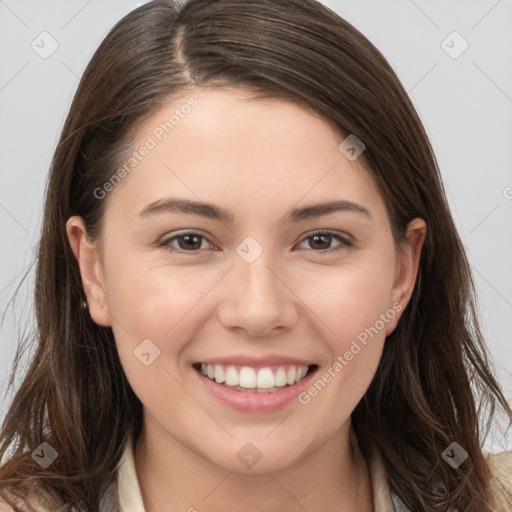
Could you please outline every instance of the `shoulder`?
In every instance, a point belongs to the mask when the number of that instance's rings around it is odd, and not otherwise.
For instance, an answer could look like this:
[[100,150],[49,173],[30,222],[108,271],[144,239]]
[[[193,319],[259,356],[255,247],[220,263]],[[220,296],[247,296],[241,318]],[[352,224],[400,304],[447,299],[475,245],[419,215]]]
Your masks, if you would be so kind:
[[507,451],[496,454],[486,454],[487,459],[490,467],[493,473],[493,477],[497,479],[510,486],[512,486],[512,451]]
[[[15,512],[29,510],[25,508],[20,508],[17,501],[16,500],[14,501],[16,508],[14,508],[6,502],[4,496],[0,495],[0,512]],[[2,492],[6,493],[6,491],[2,489]]]
[[501,506],[503,507],[503,510],[512,510],[512,451],[508,451],[495,454],[485,454],[492,473],[492,477],[491,484],[493,493]]
[[[7,489],[3,488],[4,489],[0,489],[0,512],[16,512],[16,509],[12,506],[8,504],[6,500],[6,496],[10,497],[9,498],[15,505],[18,509],[19,502],[11,492]],[[19,509],[22,510],[24,509]]]
[[[0,495],[0,512],[35,512],[34,509],[25,504],[22,503],[11,494],[9,493],[14,498],[10,498],[14,504],[14,508],[6,502],[4,497]],[[2,492],[7,493],[3,489]]]
[[2,488],[0,491],[0,512],[46,512],[58,510],[59,507],[56,501],[45,501],[41,492],[32,495],[27,499],[22,499],[7,488]]
[[0,512],[14,512],[14,510],[11,506],[7,505],[7,503],[1,499],[0,500]]

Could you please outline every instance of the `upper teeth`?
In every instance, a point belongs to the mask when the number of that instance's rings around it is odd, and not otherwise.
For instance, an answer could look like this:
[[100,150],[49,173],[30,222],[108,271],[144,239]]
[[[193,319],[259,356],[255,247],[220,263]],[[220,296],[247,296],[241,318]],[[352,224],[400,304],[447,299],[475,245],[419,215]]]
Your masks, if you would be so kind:
[[300,381],[305,376],[308,371],[308,366],[290,366],[287,372],[283,367],[279,367],[274,373],[270,367],[259,368],[258,370],[247,366],[241,367],[239,371],[233,366],[228,366],[225,371],[221,365],[201,364],[201,373],[220,384],[223,383],[228,386],[233,387],[239,386],[244,388],[253,389],[268,389],[276,387],[282,387],[293,384]]

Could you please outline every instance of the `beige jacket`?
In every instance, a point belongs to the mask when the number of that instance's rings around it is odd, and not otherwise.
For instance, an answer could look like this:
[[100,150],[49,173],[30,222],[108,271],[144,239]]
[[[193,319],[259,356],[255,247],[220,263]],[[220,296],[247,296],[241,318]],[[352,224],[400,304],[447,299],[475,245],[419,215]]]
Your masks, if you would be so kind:
[[[123,456],[119,471],[118,484],[119,512],[145,512],[140,490],[135,470],[133,450],[130,442]],[[401,504],[391,495],[380,456],[376,452],[369,463],[372,481],[374,502],[376,512],[406,512],[407,508],[400,508]],[[110,491],[110,495],[105,502],[105,510],[110,512],[110,509],[114,504],[113,496],[114,492],[114,488]],[[112,510],[116,510],[113,506]]]
[[[110,496],[105,498],[105,512],[116,511],[115,504],[116,489],[119,502],[118,507],[118,512],[145,512],[134,464],[133,450],[130,442],[123,456],[119,470],[118,487],[111,489]],[[372,481],[373,495],[375,512],[410,512],[390,490],[388,484],[386,474],[380,454],[376,450],[368,463]],[[503,489],[507,489],[512,497],[512,452],[504,452],[496,455],[489,454],[488,458],[494,475],[494,488],[496,493],[503,494]],[[502,507],[503,511],[512,512],[512,502],[508,506],[504,501]]]
[[[132,442],[128,442],[120,463],[117,482],[108,489],[102,501],[101,512],[145,512],[135,467]],[[390,490],[381,457],[376,451],[368,462],[372,483],[375,512],[410,512]],[[497,455],[489,454],[488,459],[492,468],[494,477],[493,485],[496,496],[504,495],[504,488],[512,497],[512,452],[503,452]],[[507,503],[504,497],[501,503],[500,512],[512,512],[512,501]],[[5,505],[0,500],[0,512],[13,512],[13,509]],[[19,511],[33,512],[34,509],[20,507]],[[42,508],[34,512],[51,512]]]

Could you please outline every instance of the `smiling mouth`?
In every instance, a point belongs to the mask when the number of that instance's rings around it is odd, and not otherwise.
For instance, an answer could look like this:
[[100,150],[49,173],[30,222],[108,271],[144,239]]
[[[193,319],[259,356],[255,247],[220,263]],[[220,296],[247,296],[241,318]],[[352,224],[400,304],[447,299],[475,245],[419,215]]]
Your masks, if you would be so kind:
[[316,371],[318,367],[316,364],[306,366],[289,364],[270,367],[255,368],[248,366],[242,366],[211,364],[206,364],[198,362],[193,364],[193,368],[202,375],[219,385],[239,391],[253,393],[270,393],[291,387]]

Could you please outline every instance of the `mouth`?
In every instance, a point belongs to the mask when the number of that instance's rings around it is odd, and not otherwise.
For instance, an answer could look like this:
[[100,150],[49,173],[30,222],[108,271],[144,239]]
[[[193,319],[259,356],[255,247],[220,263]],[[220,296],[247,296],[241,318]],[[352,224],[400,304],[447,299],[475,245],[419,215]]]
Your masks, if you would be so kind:
[[212,364],[197,362],[192,366],[201,376],[225,388],[244,393],[274,393],[294,387],[299,383],[316,372],[318,365],[314,364],[306,365],[290,364],[272,365],[261,367],[246,366],[231,364],[227,365],[223,364]]

